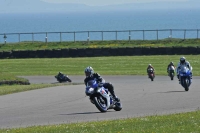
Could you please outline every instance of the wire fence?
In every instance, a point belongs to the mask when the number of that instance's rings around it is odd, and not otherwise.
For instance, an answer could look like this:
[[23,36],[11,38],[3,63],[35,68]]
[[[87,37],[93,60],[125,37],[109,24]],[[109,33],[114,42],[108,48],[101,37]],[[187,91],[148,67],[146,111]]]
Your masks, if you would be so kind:
[[19,42],[17,43],[24,42],[35,42],[39,41],[44,42],[59,42],[74,41],[72,42],[81,41],[103,41],[116,40],[116,41],[123,40],[130,40],[128,41],[135,40],[160,40],[168,38],[190,39],[199,39],[199,31],[200,29],[163,29],[159,30],[131,30],[111,31],[83,31],[63,32],[43,32],[23,33],[1,33],[0,36],[0,43],[14,43]]

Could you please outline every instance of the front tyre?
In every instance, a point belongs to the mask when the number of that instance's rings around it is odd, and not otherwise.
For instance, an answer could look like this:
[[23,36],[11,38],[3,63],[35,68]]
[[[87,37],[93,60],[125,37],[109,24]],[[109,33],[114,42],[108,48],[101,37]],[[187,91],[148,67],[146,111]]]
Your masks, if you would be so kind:
[[183,86],[185,89],[185,91],[188,91],[189,89],[188,83],[186,78],[182,78],[182,82],[181,80]]
[[72,80],[70,79],[68,79],[68,82],[72,82]]
[[107,112],[107,107],[106,102],[104,98],[102,96],[98,95],[98,96],[93,97],[93,100],[95,105],[98,109],[99,111],[103,112]]
[[170,75],[171,79],[172,81],[174,77],[174,73],[171,73]]
[[155,80],[154,79],[154,75],[152,73],[150,76],[151,81]]

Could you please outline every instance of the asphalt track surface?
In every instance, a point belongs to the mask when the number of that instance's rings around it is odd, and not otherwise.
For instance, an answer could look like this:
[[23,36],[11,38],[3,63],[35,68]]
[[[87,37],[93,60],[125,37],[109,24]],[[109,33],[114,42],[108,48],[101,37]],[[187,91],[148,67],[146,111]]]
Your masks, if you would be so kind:
[[[156,76],[153,82],[145,76],[103,76],[106,80],[111,82],[115,87],[115,92],[121,100],[123,107],[121,111],[108,110],[106,113],[100,113],[98,109],[89,100],[85,95],[85,87],[83,84],[79,85],[74,85],[53,87],[23,92],[1,96],[0,97],[0,128],[8,128],[23,127],[39,125],[43,125],[58,124],[79,122],[86,121],[94,121],[123,118],[140,117],[150,115],[159,115],[192,111],[199,109],[200,105],[200,77],[193,77],[192,84],[188,92],[184,91],[184,89],[178,82],[176,77],[172,82],[168,76]],[[23,76],[26,78],[32,83],[53,83],[57,82],[53,76]],[[84,76],[69,76],[74,83],[83,83]]]

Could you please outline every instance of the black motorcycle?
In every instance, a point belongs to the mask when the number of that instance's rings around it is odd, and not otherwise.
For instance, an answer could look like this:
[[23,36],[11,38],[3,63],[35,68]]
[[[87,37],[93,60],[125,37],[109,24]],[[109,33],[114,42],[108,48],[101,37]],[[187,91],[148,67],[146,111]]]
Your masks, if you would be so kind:
[[62,83],[63,82],[72,82],[72,81],[68,76],[68,75],[63,74],[59,72],[58,75],[55,76],[55,78],[56,78],[58,82]]

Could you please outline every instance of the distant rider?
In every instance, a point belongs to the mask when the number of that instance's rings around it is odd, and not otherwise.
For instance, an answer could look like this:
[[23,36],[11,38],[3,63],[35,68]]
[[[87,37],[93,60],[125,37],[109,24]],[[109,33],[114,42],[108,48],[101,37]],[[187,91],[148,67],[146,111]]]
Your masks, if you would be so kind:
[[103,87],[108,89],[108,90],[111,94],[113,97],[117,102],[121,100],[118,98],[117,97],[115,94],[114,90],[114,86],[110,83],[106,83],[104,79],[99,75],[101,74],[95,73],[94,72],[94,71],[92,67],[91,66],[87,66],[89,67],[86,67],[84,72],[85,72],[86,79],[85,77],[84,82],[86,86],[87,84],[87,82],[91,80],[96,80],[99,84],[99,86],[103,86]]
[[173,62],[170,62],[170,64],[168,64],[167,69],[168,76],[169,74],[169,70],[170,66],[174,66],[172,67],[176,68]]
[[152,68],[153,70],[153,74],[155,78],[155,75],[154,70],[155,70],[153,66],[150,64],[149,64],[147,68],[147,73],[149,77],[149,74],[148,69]]
[[180,83],[179,74],[179,70],[180,70],[182,66],[184,66],[188,67],[188,68],[191,72],[191,79],[192,77],[192,68],[189,62],[185,60],[187,59],[185,57],[181,57],[180,60],[180,61],[177,66],[177,70],[176,68],[177,72],[176,70],[177,74],[177,78],[179,79],[179,83]]
[[64,77],[64,74],[61,72],[59,72],[57,76],[61,79],[65,78]]

